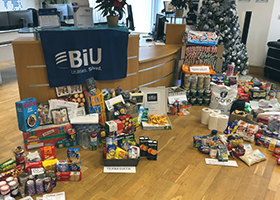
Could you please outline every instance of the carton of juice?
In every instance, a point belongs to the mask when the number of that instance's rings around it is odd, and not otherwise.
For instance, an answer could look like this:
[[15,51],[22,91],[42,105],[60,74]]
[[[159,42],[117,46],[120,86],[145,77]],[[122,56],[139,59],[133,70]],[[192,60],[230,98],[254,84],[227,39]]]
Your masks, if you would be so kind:
[[16,107],[18,121],[18,125],[19,129],[20,130],[24,132],[28,132],[39,126],[38,114],[37,110],[37,106],[36,99],[34,98],[29,98],[22,100],[15,103]]

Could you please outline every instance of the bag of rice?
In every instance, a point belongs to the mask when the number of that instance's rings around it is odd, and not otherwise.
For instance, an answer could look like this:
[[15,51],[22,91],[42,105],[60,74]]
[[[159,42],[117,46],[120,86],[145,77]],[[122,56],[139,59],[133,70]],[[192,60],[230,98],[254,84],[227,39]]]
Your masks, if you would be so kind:
[[266,160],[266,158],[258,149],[256,150],[255,150],[249,153],[246,153],[245,155],[238,157],[243,161],[249,166],[251,166],[252,165],[260,162]]

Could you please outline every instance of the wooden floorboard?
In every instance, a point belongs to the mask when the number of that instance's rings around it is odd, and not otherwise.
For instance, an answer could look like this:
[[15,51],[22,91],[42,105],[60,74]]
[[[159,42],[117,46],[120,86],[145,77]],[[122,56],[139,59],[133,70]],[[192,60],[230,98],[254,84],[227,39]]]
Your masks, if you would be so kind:
[[[206,200],[211,199],[215,200],[270,199],[279,199],[280,191],[280,166],[277,166],[275,159],[266,148],[256,146],[252,144],[253,149],[259,149],[269,160],[249,167],[241,161],[236,159],[239,166],[238,168],[215,166],[206,165],[204,160],[207,156],[198,152],[193,146],[193,136],[207,134],[211,131],[207,130],[207,126],[200,123],[201,106],[195,106],[190,110],[191,114],[187,116],[169,116],[173,125],[173,130],[161,130],[145,131],[140,128],[137,129],[136,135],[137,139],[141,135],[148,136],[159,141],[159,152],[157,161],[149,161],[142,157],[136,169],[136,174],[103,174],[102,150],[93,151],[81,149],[81,155],[83,179],[81,182],[58,182],[57,187],[54,188],[53,192],[58,192],[65,191],[67,200],[84,199],[105,200],[146,199],[159,199],[182,200],[186,199],[197,200]],[[9,61],[0,63],[0,70],[2,74],[3,83],[0,88],[0,163],[13,157],[11,150],[16,146],[23,145],[22,133],[18,130],[15,107],[15,102],[19,100],[19,95],[15,67],[13,61]],[[250,75],[269,80],[263,77],[262,68],[254,69]],[[57,149],[57,155],[58,159],[66,159],[66,149]]]

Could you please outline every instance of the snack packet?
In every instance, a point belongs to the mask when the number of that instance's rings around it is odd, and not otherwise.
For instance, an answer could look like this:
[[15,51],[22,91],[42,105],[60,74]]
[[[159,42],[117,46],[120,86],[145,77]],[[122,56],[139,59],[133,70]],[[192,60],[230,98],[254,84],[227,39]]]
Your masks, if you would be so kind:
[[115,157],[114,155],[115,159],[127,159],[127,152],[124,150],[118,147],[117,148],[115,153]]
[[107,149],[106,158],[107,159],[114,159],[116,150],[116,146],[114,145],[108,145]]
[[247,123],[241,120],[238,122],[238,127],[236,131],[236,134],[240,137],[244,137],[245,133],[246,133],[246,129],[248,125]]
[[134,139],[124,139],[122,143],[122,148],[126,151],[128,151],[131,146],[135,146],[136,144],[136,140]]
[[245,135],[244,134],[243,138],[245,141],[249,141],[249,142],[253,143],[255,139],[255,135],[258,130],[258,126],[256,125],[249,124]]

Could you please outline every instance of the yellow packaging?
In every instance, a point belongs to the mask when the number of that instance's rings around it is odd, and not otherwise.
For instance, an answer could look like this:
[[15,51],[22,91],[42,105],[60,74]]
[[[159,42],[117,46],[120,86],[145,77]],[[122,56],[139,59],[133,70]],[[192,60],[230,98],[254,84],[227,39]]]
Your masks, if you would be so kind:
[[56,171],[56,167],[57,161],[59,159],[54,159],[50,160],[46,160],[42,162],[42,164],[44,168],[46,171],[50,171],[51,170]]
[[274,152],[276,143],[276,141],[271,141],[269,145],[268,150]]
[[127,159],[127,152],[124,150],[118,147],[117,148],[115,154],[115,159]]

